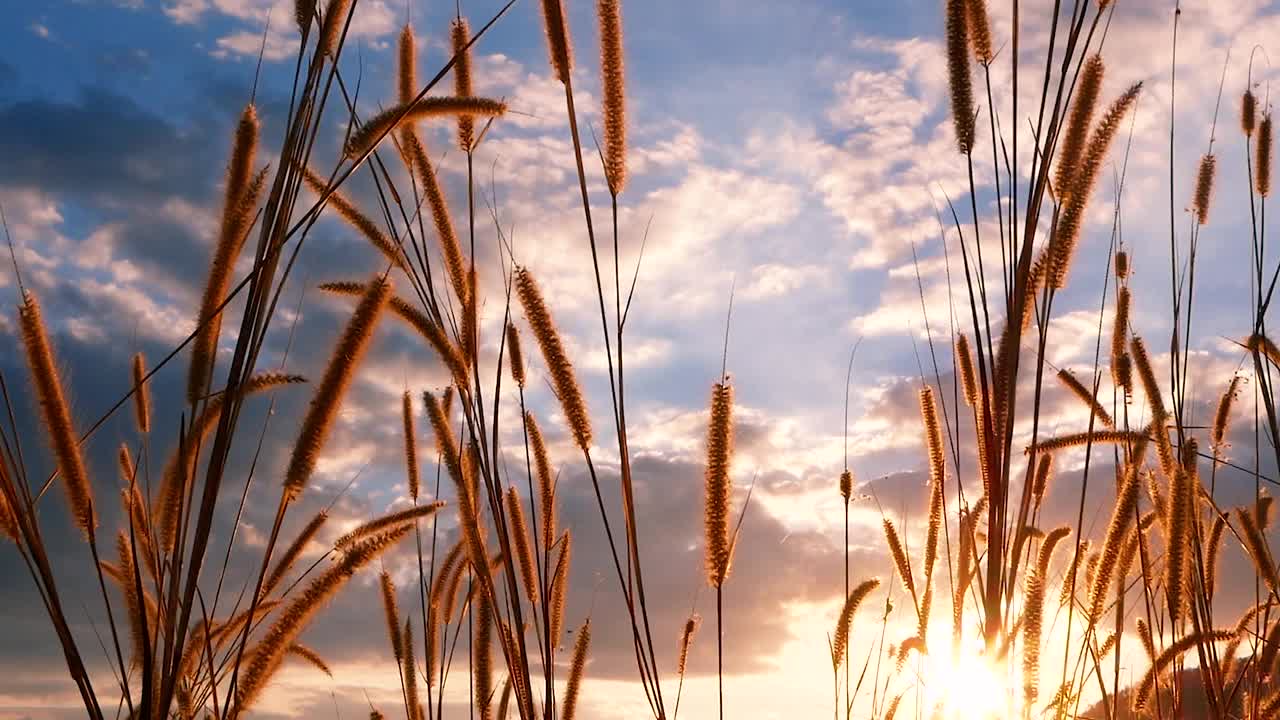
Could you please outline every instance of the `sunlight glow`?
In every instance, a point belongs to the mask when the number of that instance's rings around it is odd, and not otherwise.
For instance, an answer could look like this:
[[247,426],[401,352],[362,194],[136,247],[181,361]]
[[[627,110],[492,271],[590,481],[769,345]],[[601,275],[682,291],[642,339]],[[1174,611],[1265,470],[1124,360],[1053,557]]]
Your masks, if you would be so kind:
[[928,658],[923,679],[926,689],[925,708],[940,710],[942,718],[1000,718],[1016,716],[1015,698],[1020,697],[1014,688],[1018,683],[1006,667],[994,667],[981,652],[966,647],[954,658],[950,652],[941,652]]

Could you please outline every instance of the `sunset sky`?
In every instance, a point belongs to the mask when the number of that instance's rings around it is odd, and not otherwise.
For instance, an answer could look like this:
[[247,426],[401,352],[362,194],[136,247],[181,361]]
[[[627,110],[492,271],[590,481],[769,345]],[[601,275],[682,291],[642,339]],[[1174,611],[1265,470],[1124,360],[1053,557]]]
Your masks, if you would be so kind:
[[[708,622],[714,599],[703,577],[701,523],[707,402],[719,372],[730,291],[735,290],[727,363],[737,395],[736,504],[756,482],[726,594],[726,716],[761,720],[827,716],[832,702],[827,640],[842,593],[843,400],[849,351],[860,337],[850,388],[848,448],[860,498],[851,508],[851,577],[889,577],[878,510],[906,520],[914,547],[927,490],[916,390],[934,375],[921,292],[948,403],[952,393],[948,270],[959,302],[958,246],[946,199],[955,200],[966,233],[972,232],[965,165],[953,146],[939,1],[624,0],[633,179],[621,199],[622,274],[628,277],[649,228],[628,333],[627,390],[643,552],[661,663],[671,671],[680,630],[693,605]],[[81,426],[95,420],[129,387],[128,360],[137,349],[156,361],[190,332],[213,241],[231,129],[253,86],[257,56],[267,26],[256,104],[263,121],[263,156],[275,161],[288,104],[298,37],[287,0],[52,0],[11,4],[0,27],[0,200],[25,282],[41,295]],[[1139,80],[1145,83],[1129,142],[1127,123],[1095,198],[1068,289],[1057,301],[1047,360],[1086,377],[1092,368],[1119,173],[1128,153],[1120,228],[1135,261],[1133,326],[1146,337],[1166,380],[1169,322],[1169,126],[1174,121],[1174,229],[1184,244],[1194,168],[1216,130],[1219,188],[1200,242],[1191,364],[1191,423],[1202,425],[1244,354],[1235,342],[1250,333],[1245,149],[1236,114],[1253,47],[1280,38],[1280,10],[1264,2],[1184,1],[1180,20],[1175,114],[1169,115],[1172,1],[1120,0],[1103,48],[1106,99]],[[608,379],[561,86],[550,72],[537,2],[522,0],[475,46],[477,94],[506,98],[512,112],[496,124],[477,154],[478,179],[516,250],[546,290],[601,428],[609,423]],[[357,477],[333,510],[329,534],[405,503],[398,397],[444,386],[448,376],[407,332],[388,324],[380,330],[311,484],[287,522],[286,537]],[[595,635],[582,716],[607,720],[645,716],[629,636],[589,483],[551,392],[538,375],[529,400],[547,421],[560,476],[562,522],[577,534],[568,623],[576,628],[590,612]],[[334,666],[334,681],[298,665],[286,670],[256,716],[272,718],[366,716],[365,693],[386,711],[395,709],[400,689],[381,619],[374,571],[348,586],[303,637]],[[37,595],[14,547],[0,541],[0,718],[79,718],[83,712]],[[313,289],[322,281],[367,278],[381,262],[348,227],[329,217],[315,228],[292,276],[261,368],[279,366],[293,320],[298,326],[284,367],[315,379],[351,305]],[[443,66],[454,2],[360,0],[342,64],[366,117],[395,98],[395,39],[408,14],[419,40],[421,79]],[[76,629],[108,688],[110,677],[92,632],[104,619],[85,548],[66,521],[62,496],[50,493],[40,515],[81,623]],[[310,392],[280,391],[238,543],[246,556],[262,546],[298,417]],[[10,384],[35,476],[53,469],[38,437],[16,331],[17,285],[6,253],[0,268],[0,369]],[[594,2],[566,0],[578,55],[574,89],[585,123],[600,128]],[[1025,2],[1019,155],[1030,153],[1028,122],[1038,96],[1050,2]],[[121,414],[87,445],[107,534],[118,522],[113,452],[133,429]],[[503,308],[490,209],[478,215],[485,352],[495,355]],[[695,644],[682,709],[691,718],[713,717],[715,705],[714,623],[707,622]],[[181,361],[155,377],[157,454],[174,445],[186,373]],[[451,123],[422,126],[462,224],[466,160],[451,141]],[[1002,122],[1009,120],[1008,3],[991,2],[999,58],[991,74]],[[1048,524],[1074,520],[1083,455],[1063,455]],[[1055,384],[1040,417],[1048,434],[1083,430],[1089,413]],[[994,233],[990,135],[982,114],[976,154],[982,234]],[[886,584],[858,616],[851,655],[860,661],[878,628]],[[332,168],[347,124],[333,111],[320,134],[314,162]],[[411,587],[417,566],[407,545],[386,557],[386,567]],[[1252,479],[1230,471],[1218,476],[1230,505],[1252,493]],[[502,6],[497,0],[463,0],[461,9],[478,27]],[[616,488],[617,449],[604,438],[599,449],[607,488]],[[1085,508],[1086,521],[1105,524],[1111,496],[1096,491]],[[1253,457],[1252,428],[1240,423],[1231,455]],[[1260,52],[1252,71],[1261,98],[1273,73]],[[249,435],[266,419],[267,400],[247,403]],[[360,172],[346,189],[371,204],[373,181]],[[234,501],[215,529],[215,549],[225,549]],[[905,638],[915,618],[892,618],[889,643]],[[243,473],[254,448],[243,440],[232,460]],[[1231,618],[1247,602],[1242,589],[1221,606]],[[604,187],[593,160],[588,179]]]

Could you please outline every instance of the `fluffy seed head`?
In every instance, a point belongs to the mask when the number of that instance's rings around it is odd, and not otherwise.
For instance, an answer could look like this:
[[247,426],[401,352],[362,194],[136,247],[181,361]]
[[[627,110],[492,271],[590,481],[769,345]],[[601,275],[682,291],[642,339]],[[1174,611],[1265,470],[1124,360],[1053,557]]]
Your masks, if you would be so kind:
[[[0,536],[6,537],[15,544],[19,544],[19,528],[12,504],[8,500],[7,493],[2,489],[9,484],[5,482],[0,484]],[[0,474],[4,474],[7,479],[7,471],[0,462]]]
[[468,297],[466,262],[457,238],[447,200],[427,153],[416,133],[407,130],[402,136],[402,142],[409,157],[409,164],[414,168],[418,182],[422,185],[426,201],[430,208],[445,266],[456,297],[461,301]]
[[851,471],[846,469],[841,474],[839,480],[839,489],[842,497],[846,503],[850,501],[852,492],[853,482],[853,476]]
[[560,645],[564,624],[564,614],[569,580],[568,575],[570,569],[572,544],[572,534],[566,529],[561,536],[561,553],[555,568],[550,589],[551,596],[550,615],[550,635],[552,647],[556,647]]
[[527,598],[531,604],[536,604],[539,596],[536,566],[526,517],[518,495],[514,486],[509,486],[507,494],[507,512],[511,526],[510,530],[514,543],[514,548]]
[[561,716],[564,720],[572,720],[576,715],[577,702],[585,672],[585,664],[591,636],[590,619],[580,629],[575,643],[570,665],[570,672],[566,687],[563,709]]
[[1119,358],[1128,356],[1127,342],[1131,304],[1131,293],[1126,284],[1117,289],[1116,303],[1111,340],[1111,349],[1113,377],[1115,384],[1124,387],[1127,391],[1131,386],[1131,372],[1128,373],[1127,382],[1121,382],[1115,367]]
[[1081,164],[1092,118],[1097,106],[1105,68],[1100,55],[1095,54],[1087,60],[1081,73],[1072,103],[1071,110],[1058,152],[1058,164],[1055,179],[1055,191],[1060,201],[1065,201],[1077,189],[1073,183]]
[[1193,202],[1193,211],[1199,224],[1204,226],[1207,222],[1216,167],[1216,157],[1211,154],[1206,154],[1201,159],[1198,170],[1196,187]]
[[367,349],[379,317],[391,295],[391,285],[387,279],[377,276],[368,285],[365,293],[336,344],[328,365],[302,423],[285,476],[285,492],[290,499],[300,494],[313,471],[359,362]]
[[418,94],[416,75],[416,42],[411,24],[406,23],[403,27],[398,40],[398,87],[399,103],[404,104],[411,102]]
[[[160,543],[165,551],[172,550],[175,541],[183,503],[196,469],[197,452],[217,426],[231,393],[224,390],[208,399],[199,415],[193,420],[191,433],[187,435],[185,445],[177,448],[165,463],[158,497],[153,508]],[[234,394],[242,398],[284,385],[305,383],[306,379],[301,376],[275,372],[267,372],[253,376],[239,385]]]
[[1176,621],[1182,614],[1186,590],[1188,556],[1186,551],[1193,519],[1191,514],[1195,499],[1195,489],[1192,474],[1180,466],[1171,478],[1168,516],[1166,523],[1167,529],[1164,583],[1167,601],[1172,618]]
[[301,34],[305,35],[310,27],[315,11],[316,0],[295,0],[295,21]]
[[1038,455],[1038,461],[1034,479],[1033,492],[1036,506],[1041,505],[1048,488],[1050,478],[1052,474],[1053,462],[1053,454],[1049,453],[1042,453]]
[[135,421],[139,432],[146,434],[150,429],[150,401],[149,388],[145,380],[146,375],[145,366],[145,356],[140,352],[136,352],[132,359],[132,378],[134,389],[134,398]]
[[1091,443],[1095,445],[1102,444],[1130,444],[1144,441],[1146,437],[1144,433],[1137,431],[1111,430],[1101,430],[1090,432],[1072,433],[1043,439],[1032,445],[1027,446],[1025,453],[1029,454],[1033,448],[1038,452],[1049,452],[1084,446]]
[[1122,121],[1137,99],[1143,83],[1138,83],[1132,86],[1111,105],[1091,133],[1079,166],[1070,173],[1069,188],[1050,246],[1051,258],[1047,279],[1054,288],[1061,289],[1065,286],[1075,248],[1081,230],[1089,200],[1113,139],[1118,132]]
[[228,166],[220,227],[197,318],[198,330],[192,344],[191,364],[188,375],[187,400],[193,404],[204,396],[212,374],[222,317],[218,309],[226,297],[233,269],[245,241],[266,175],[253,176],[259,129],[259,122],[255,107],[251,102],[243,110],[234,135],[231,158]]
[[389,573],[385,570],[380,573],[379,580],[383,606],[386,617],[393,654],[398,661],[402,661],[404,657],[404,640],[399,627],[399,612],[395,586]]
[[562,0],[541,0],[544,23],[544,28],[548,44],[550,63],[558,80],[564,83],[568,83],[573,62],[571,42]]
[[526,383],[526,377],[524,359],[518,330],[514,324],[509,322],[506,329],[507,342],[508,362],[512,378],[518,387],[524,388]]
[[329,0],[325,10],[317,52],[322,55],[334,56],[349,14],[351,4],[351,0]]
[[472,642],[472,668],[474,697],[479,720],[491,720],[492,714],[490,706],[493,694],[492,633],[494,623],[493,608],[486,593],[480,591],[473,601],[474,617],[473,615],[474,631]]
[[960,334],[956,340],[955,352],[956,362],[959,370],[961,385],[961,395],[967,405],[971,407],[977,407],[978,399],[978,386],[972,350],[966,335]]
[[709,585],[720,588],[728,573],[730,564],[729,512],[732,488],[729,476],[733,442],[732,413],[733,396],[732,387],[726,381],[713,385],[707,440],[707,460],[705,476],[705,496],[704,515],[706,554],[706,568]]
[[1069,526],[1062,526],[1050,532],[1043,540],[1035,567],[1026,574],[1024,595],[1025,599],[1023,627],[1024,640],[1023,657],[1023,672],[1024,694],[1028,707],[1033,706],[1038,698],[1039,690],[1040,652],[1045,594],[1049,569],[1055,547],[1071,532]]
[[697,614],[693,614],[687,619],[681,634],[677,664],[677,676],[684,677],[687,667],[688,654],[700,623],[701,619]]
[[416,436],[413,405],[410,393],[406,390],[402,397],[402,419],[405,448],[405,457],[408,489],[410,497],[416,502],[419,494],[419,486],[420,482],[416,448]]
[[967,17],[970,42],[975,59],[983,65],[989,65],[993,58],[990,21],[985,0],[967,0]]
[[1117,279],[1121,281],[1127,279],[1130,271],[1129,257],[1128,252],[1122,250],[1116,252],[1115,257],[1114,271]]
[[1258,136],[1256,148],[1255,171],[1255,188],[1258,194],[1263,197],[1269,195],[1271,176],[1272,144],[1272,116],[1270,112],[1264,112],[1261,123],[1258,129]]
[[69,406],[58,371],[39,303],[32,291],[26,290],[19,314],[22,338],[27,362],[45,431],[44,435],[57,462],[57,468],[62,480],[71,514],[76,524],[87,539],[97,526],[92,490],[78,437],[75,431]]
[[1211,432],[1211,442],[1215,455],[1220,455],[1226,444],[1226,436],[1228,431],[1232,407],[1239,390],[1239,385],[1243,376],[1235,374],[1220,399],[1215,413],[1215,417]]
[[[367,240],[385,258],[399,268],[406,268],[402,251],[396,243],[390,239],[377,223],[360,211],[350,199],[338,190],[332,190],[327,196],[326,207],[334,212]],[[324,196],[328,186],[327,181],[307,167],[304,171],[304,179],[309,188],[318,196]]]
[[1250,90],[1246,90],[1241,99],[1241,124],[1242,132],[1247,136],[1251,136],[1256,128],[1256,98]]
[[944,479],[945,471],[945,453],[940,422],[932,387],[926,386],[919,391],[919,402],[922,421],[924,427],[930,474],[930,482],[940,486]]
[[535,478],[539,495],[539,522],[541,526],[542,548],[550,548],[554,541],[556,533],[556,516],[554,496],[555,484],[544,440],[540,428],[531,412],[526,411],[524,421],[529,440],[530,452],[533,461]]
[[589,414],[574,372],[549,309],[533,276],[526,268],[516,270],[515,288],[535,339],[539,346],[570,429],[578,446],[585,451],[590,447],[592,436]]
[[962,154],[968,154],[972,151],[975,134],[975,116],[969,62],[968,0],[946,0],[946,38],[952,115],[958,151]]
[[262,598],[268,597],[280,583],[301,555],[327,519],[327,511],[320,510],[303,528],[276,563],[263,585]]
[[1100,555],[1099,568],[1090,587],[1088,622],[1094,625],[1100,620],[1107,595],[1116,572],[1118,561],[1130,525],[1134,519],[1134,513],[1139,493],[1139,467],[1132,464],[1126,472],[1117,496],[1116,501]]
[[1092,391],[1081,383],[1070,370],[1062,368],[1057,375],[1060,381],[1071,393],[1075,395],[1090,408],[1093,415],[1097,422],[1107,427],[1114,427],[1114,421],[1098,399],[1094,395]]
[[1278,574],[1266,541],[1253,513],[1246,509],[1240,508],[1235,511],[1237,520],[1240,527],[1240,538],[1254,565],[1257,573],[1264,581],[1270,591],[1275,594],[1280,588],[1280,578]]
[[1199,632],[1192,632],[1170,643],[1155,659],[1140,683],[1134,697],[1133,708],[1139,711],[1145,707],[1150,698],[1158,676],[1162,674],[1174,660],[1190,650],[1199,646],[1229,641],[1234,637],[1234,632],[1227,630],[1207,630]]
[[409,105],[397,104],[368,119],[351,133],[345,152],[348,157],[357,158],[369,152],[386,136],[403,125],[426,119],[442,117],[473,116],[498,117],[505,114],[507,107],[505,103],[490,98],[449,96],[428,96]]
[[411,524],[420,519],[431,516],[445,506],[445,501],[438,500],[433,502],[421,505],[413,505],[403,510],[387,514],[364,523],[349,531],[337,539],[334,544],[336,550],[343,551],[351,547],[356,542],[366,537],[392,528]]
[[[401,645],[403,650],[402,668],[405,685],[405,691],[406,705],[417,710],[417,715],[421,717],[421,707],[419,703],[418,682],[418,674],[416,670],[416,660],[413,645],[412,623],[410,618],[406,618],[404,626]],[[394,627],[391,632],[395,633]]]
[[287,650],[323,605],[359,570],[405,537],[410,529],[406,525],[362,541],[329,569],[317,577],[292,601],[282,611],[251,654],[246,653],[247,663],[239,684],[234,702],[233,715],[245,712],[256,700],[279,666]]
[[622,192],[627,180],[626,151],[626,106],[621,11],[620,0],[598,0],[597,5],[601,46],[601,66],[603,99],[604,159],[607,180],[611,193],[616,196]]
[[[438,354],[450,372],[455,383],[463,387],[468,385],[469,372],[461,353],[436,323],[402,297],[397,295],[391,297],[387,307],[391,312],[419,334]],[[361,297],[365,294],[367,287],[365,283],[345,281],[320,284],[320,289],[334,294]],[[451,389],[446,392],[446,406]]]
[[873,578],[860,583],[847,597],[840,613],[833,636],[831,652],[833,668],[837,668],[842,663],[849,640],[852,619],[859,605],[880,583],[879,579]]
[[[458,16],[451,24],[451,38],[454,57],[453,73],[454,77],[455,95],[459,97],[469,97],[473,95],[472,86],[472,63],[471,52],[468,46],[470,39],[470,29],[467,19]],[[457,121],[457,134],[459,144],[463,152],[468,152],[474,147],[474,118],[468,114],[460,114]]]
[[916,593],[913,575],[905,552],[896,528],[889,518],[883,518],[883,524],[886,540],[898,574],[908,594],[914,598]]

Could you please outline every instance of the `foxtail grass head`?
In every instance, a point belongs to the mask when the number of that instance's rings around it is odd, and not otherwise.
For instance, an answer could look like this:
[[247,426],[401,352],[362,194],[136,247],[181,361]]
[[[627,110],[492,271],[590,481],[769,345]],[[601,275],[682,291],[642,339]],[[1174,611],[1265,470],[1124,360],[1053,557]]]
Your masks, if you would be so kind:
[[626,105],[621,10],[621,0],[598,0],[597,5],[601,47],[601,65],[603,104],[604,146],[604,163],[610,192],[615,196],[621,193],[627,182],[626,146],[627,138]]
[[968,0],[946,0],[946,41],[952,116],[957,148],[962,155],[972,153],[975,136],[975,113],[969,59]]
[[732,454],[733,434],[732,416],[733,390],[726,380],[713,385],[707,437],[707,459],[705,475],[705,499],[704,510],[706,570],[709,584],[717,588],[721,587],[729,572],[731,561],[730,519],[729,515],[731,495],[730,466]]

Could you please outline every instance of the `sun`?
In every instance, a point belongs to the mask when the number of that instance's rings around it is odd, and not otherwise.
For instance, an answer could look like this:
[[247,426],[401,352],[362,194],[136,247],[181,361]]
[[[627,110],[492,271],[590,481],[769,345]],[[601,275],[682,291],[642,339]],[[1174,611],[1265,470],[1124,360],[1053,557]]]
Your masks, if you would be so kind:
[[979,650],[965,648],[956,654],[944,651],[928,657],[922,679],[926,690],[924,707],[940,711],[943,718],[985,719],[1017,716],[1015,704],[1019,696],[1015,689],[1018,682],[1007,665],[995,665]]

